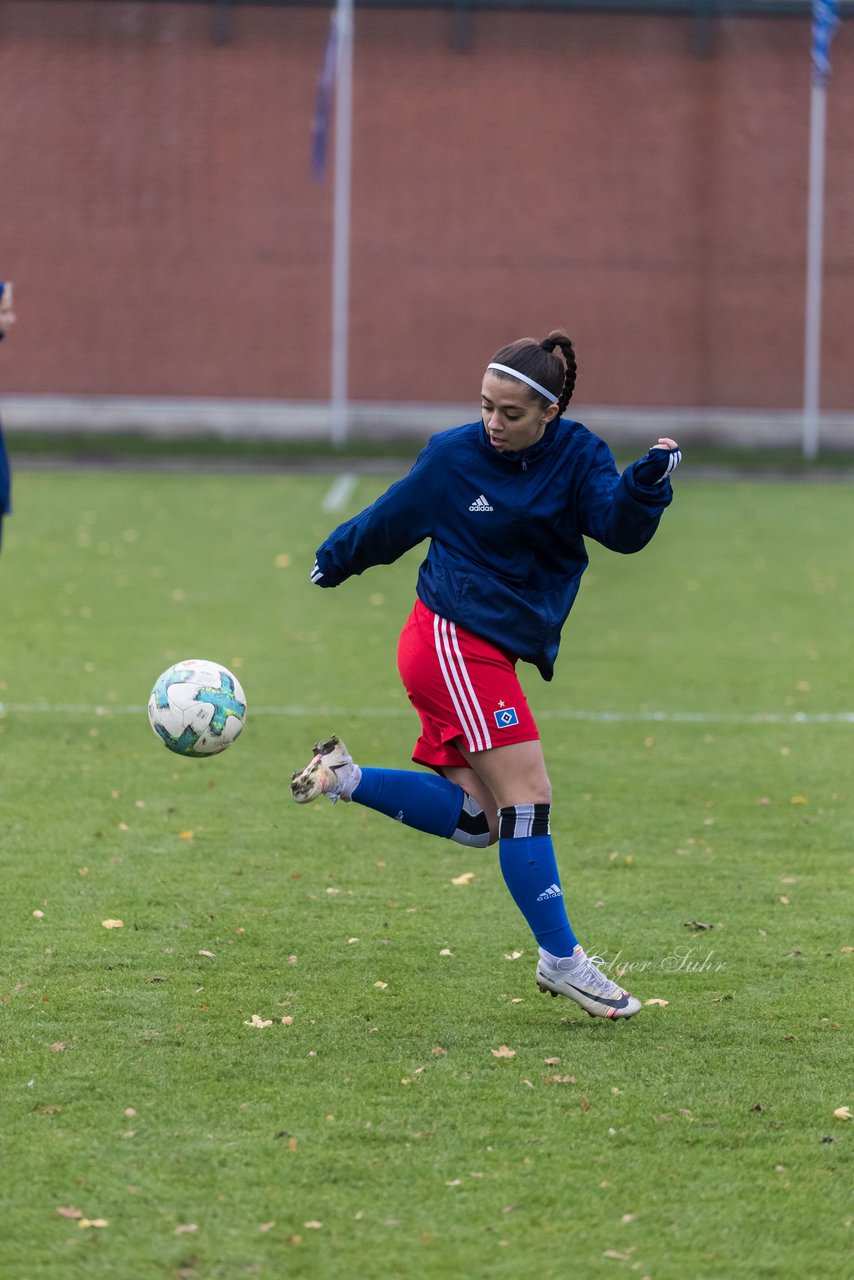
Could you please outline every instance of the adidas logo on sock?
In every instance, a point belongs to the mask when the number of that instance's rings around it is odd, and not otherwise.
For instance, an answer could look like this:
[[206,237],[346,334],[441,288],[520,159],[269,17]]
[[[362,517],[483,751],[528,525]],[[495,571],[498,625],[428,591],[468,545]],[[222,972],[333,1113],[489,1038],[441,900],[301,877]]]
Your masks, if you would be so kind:
[[488,512],[493,512],[493,507],[482,493],[469,507],[469,511]]
[[542,892],[536,899],[538,902],[563,896],[561,888],[556,884],[552,884],[549,888]]

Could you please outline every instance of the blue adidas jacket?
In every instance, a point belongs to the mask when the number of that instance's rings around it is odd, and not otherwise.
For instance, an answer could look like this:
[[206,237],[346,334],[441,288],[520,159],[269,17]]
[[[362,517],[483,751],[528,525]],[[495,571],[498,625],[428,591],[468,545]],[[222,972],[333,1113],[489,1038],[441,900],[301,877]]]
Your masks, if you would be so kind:
[[417,594],[429,609],[536,666],[545,680],[551,680],[563,625],[576,597],[588,558],[583,538],[590,537],[615,552],[632,553],[645,547],[673,496],[669,479],[659,486],[640,485],[634,478],[635,462],[620,475],[608,445],[579,423],[563,419],[550,422],[540,442],[517,454],[500,453],[492,447],[481,421],[433,435],[409,472],[363,512],[337,527],[317,551],[319,586],[333,587],[374,565],[391,563],[427,537],[432,541],[418,575]]

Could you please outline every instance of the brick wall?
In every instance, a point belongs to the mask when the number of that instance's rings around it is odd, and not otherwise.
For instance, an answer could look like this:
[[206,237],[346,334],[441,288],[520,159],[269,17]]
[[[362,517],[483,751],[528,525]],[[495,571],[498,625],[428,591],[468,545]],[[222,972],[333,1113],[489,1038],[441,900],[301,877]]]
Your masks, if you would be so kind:
[[[469,52],[451,49],[449,13],[356,9],[350,385],[354,400],[474,401],[484,360],[507,340],[565,325],[577,342],[580,371],[577,398],[585,404],[794,408],[801,403],[810,71],[807,21],[731,18],[715,20],[709,57],[691,52],[691,20],[658,16],[475,14]],[[331,182],[314,183],[310,169],[311,120],[329,16],[325,10],[260,6],[235,9],[230,43],[214,43],[212,9],[202,5],[6,0],[0,8],[0,276],[15,279],[19,327],[1,352],[0,390],[18,392],[323,399],[329,391]],[[829,410],[854,408],[852,250],[854,223],[854,54],[844,26],[834,45],[828,111],[822,405]]]

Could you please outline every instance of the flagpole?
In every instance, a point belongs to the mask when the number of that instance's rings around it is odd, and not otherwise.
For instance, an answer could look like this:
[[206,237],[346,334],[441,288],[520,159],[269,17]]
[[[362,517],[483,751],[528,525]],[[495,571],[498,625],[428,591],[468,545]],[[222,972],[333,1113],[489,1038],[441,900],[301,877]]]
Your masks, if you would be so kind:
[[335,92],[335,160],[333,228],[331,384],[331,442],[342,447],[348,438],[349,426],[348,382],[349,344],[350,209],[352,126],[353,4],[353,0],[337,0],[336,19],[337,51],[337,70]]
[[822,296],[824,158],[825,154],[826,86],[813,81],[811,96],[809,168],[805,329],[804,396],[802,452],[805,458],[811,459],[817,456],[819,439],[820,358]]
[[838,21],[838,0],[813,0],[812,43],[812,78],[810,120],[807,237],[807,253],[802,451],[805,458],[814,459],[818,453],[819,439],[820,363],[821,343],[825,136],[826,130],[826,88],[830,70],[829,49]]

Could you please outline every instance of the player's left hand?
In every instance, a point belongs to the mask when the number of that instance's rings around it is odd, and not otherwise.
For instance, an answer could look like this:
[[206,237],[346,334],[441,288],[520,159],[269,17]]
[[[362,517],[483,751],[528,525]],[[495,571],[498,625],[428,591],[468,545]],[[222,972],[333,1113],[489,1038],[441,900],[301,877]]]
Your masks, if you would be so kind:
[[656,444],[635,464],[634,477],[638,483],[649,486],[660,485],[674,471],[681,461],[682,454],[676,442],[669,438],[659,438]]

